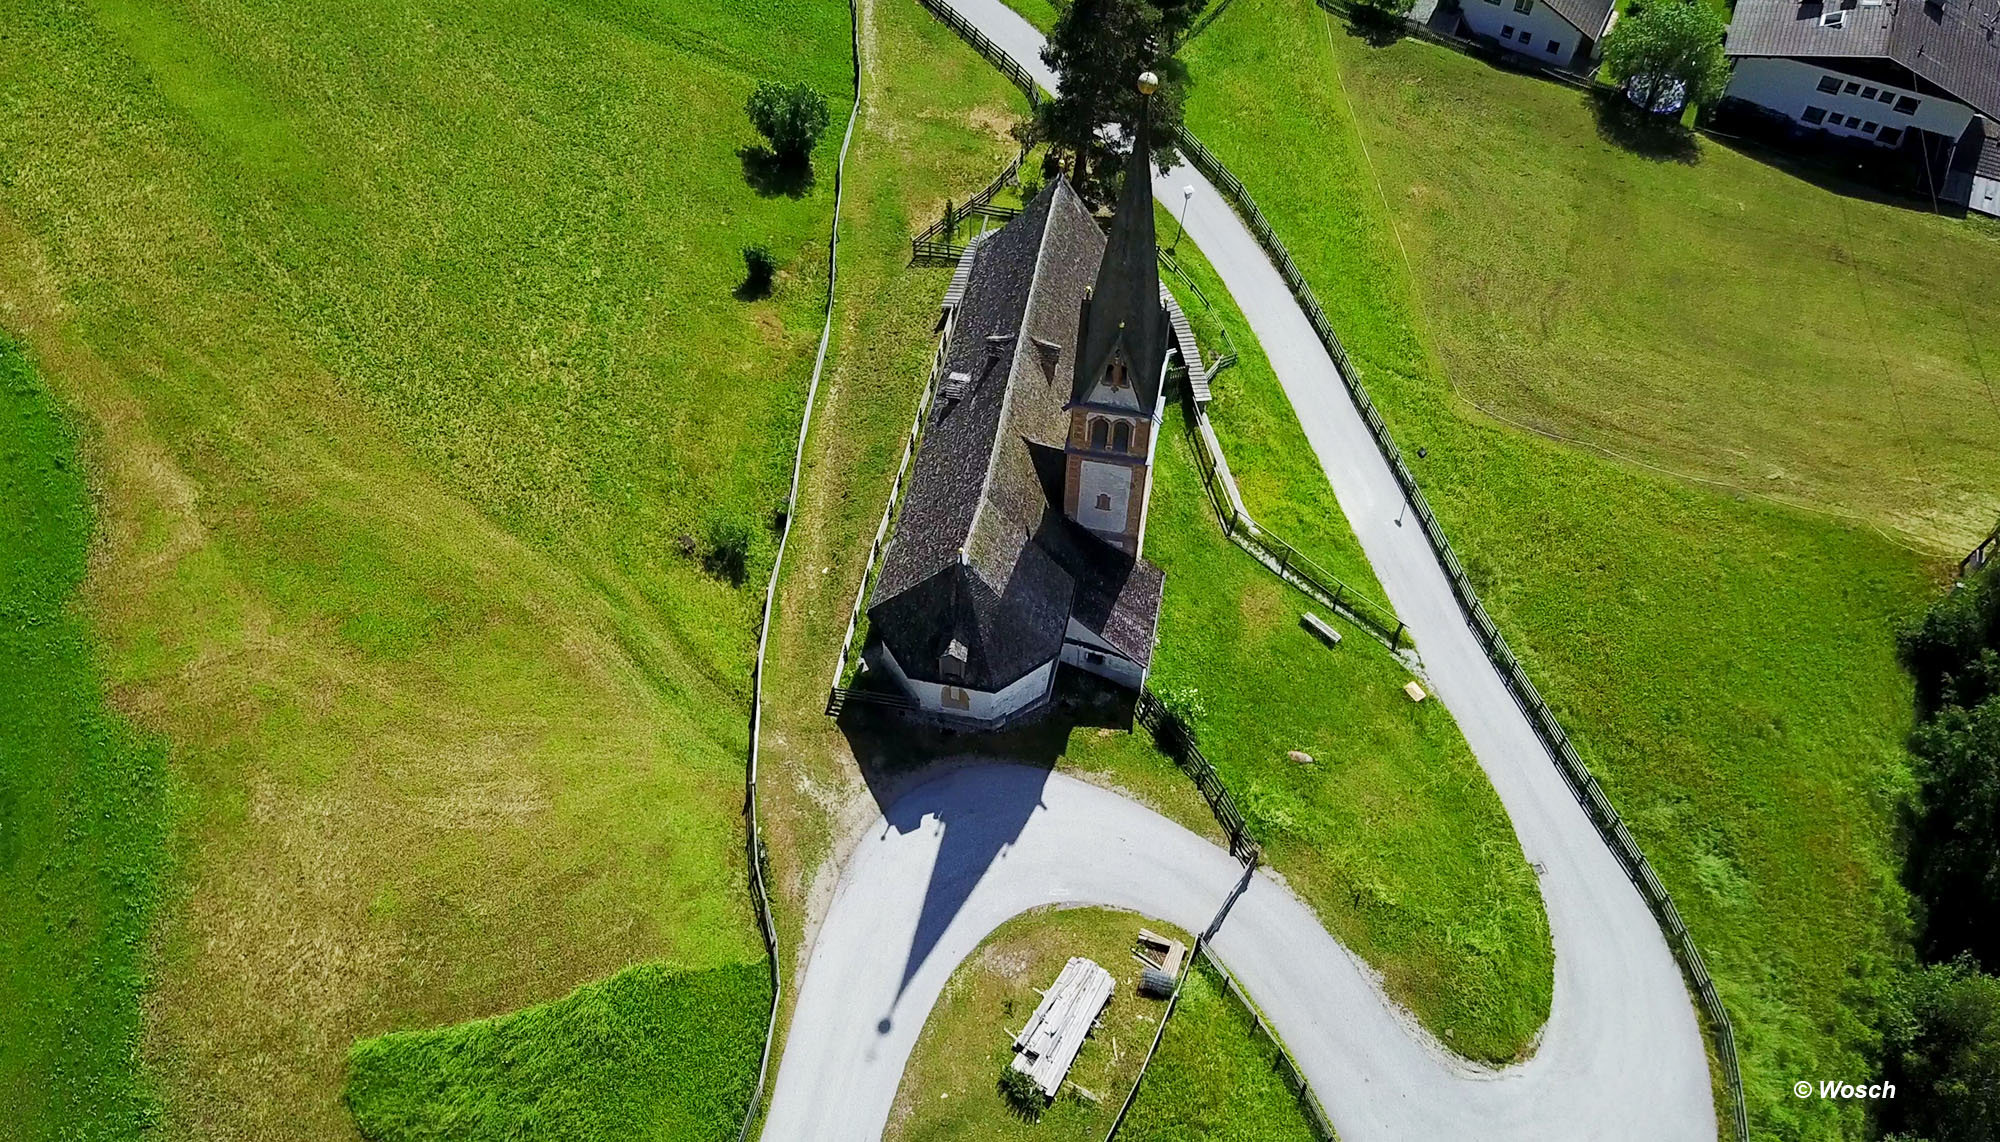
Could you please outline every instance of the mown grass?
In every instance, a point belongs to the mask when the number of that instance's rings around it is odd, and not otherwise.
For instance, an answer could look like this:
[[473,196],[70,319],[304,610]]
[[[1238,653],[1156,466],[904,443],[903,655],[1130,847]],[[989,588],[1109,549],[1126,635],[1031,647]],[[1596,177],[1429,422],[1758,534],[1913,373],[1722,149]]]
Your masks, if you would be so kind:
[[[1902,752],[1912,696],[1895,663],[1892,630],[1926,595],[1939,563],[1857,525],[1653,473],[1496,424],[1454,396],[1474,349],[1445,349],[1453,328],[1479,327],[1495,360],[1520,363],[1511,340],[1488,327],[1466,284],[1518,257],[1535,273],[1547,251],[1563,251],[1588,282],[1541,310],[1551,326],[1593,321],[1600,332],[1587,353],[1556,354],[1529,373],[1567,371],[1608,409],[1621,401],[1615,375],[1688,352],[1747,388],[1725,397],[1674,369],[1658,373],[1662,398],[1739,423],[1701,429],[1677,466],[1694,466],[1747,423],[1772,426],[1757,448],[1769,459],[1803,423],[1817,422],[1824,462],[1893,473],[1863,437],[1875,406],[1834,375],[1823,391],[1806,383],[1834,349],[1780,348],[1804,335],[1777,316],[1839,274],[1851,280],[1926,242],[1941,262],[1984,257],[1985,229],[1907,214],[1788,181],[1783,199],[1767,183],[1779,174],[1704,143],[1697,165],[1653,164],[1600,140],[1587,103],[1419,42],[1371,49],[1303,0],[1241,0],[1187,50],[1200,87],[1188,103],[1189,123],[1250,187],[1312,282],[1407,454],[1428,446],[1415,468],[1489,606],[1675,895],[1737,1024],[1755,1132],[1770,1138],[1862,1137],[1861,1109],[1790,1097],[1788,1085],[1804,1074],[1865,1073],[1870,1036],[1855,996],[1873,990],[1908,937],[1904,896],[1896,881],[1892,807],[1909,780]],[[1442,196],[1477,196],[1481,169],[1514,173],[1541,198],[1480,222],[1425,206]],[[1930,318],[1948,333],[1953,303],[1926,290],[1901,293],[1878,324],[1886,336]],[[1566,203],[1598,194],[1624,207],[1586,227],[1548,229]],[[1863,218],[1837,254],[1795,227],[1846,212]],[[1642,242],[1626,220],[1683,210],[1671,239]],[[1957,430],[1923,428],[1934,409],[1910,418],[1930,456],[1949,456]],[[1463,191],[1440,171],[1412,179],[1414,156],[1456,156]],[[1610,284],[1582,264],[1595,250],[1632,269]],[[1740,313],[1686,295],[1709,281]],[[1642,322],[1630,308],[1643,291],[1662,311]],[[1635,451],[1652,431],[1639,426],[1621,443]],[[1746,348],[1752,326],[1768,329],[1766,343]]]
[[1187,979],[1161,1045],[1118,1136],[1138,1142],[1316,1142],[1318,1137],[1297,1097],[1283,1078],[1278,1048],[1257,1031],[1253,1017],[1229,991],[1220,973],[1204,959],[1197,962]]
[[715,1140],[735,1138],[753,1091],[770,993],[768,971],[758,963],[683,973],[656,964],[635,967],[555,1001],[515,1013],[435,1031],[401,1031],[357,1043],[349,1054],[350,1078],[345,1097],[361,1135],[371,1142],[416,1142],[420,1140],[610,1139]]
[[[963,1139],[1045,1139],[1049,1142],[1099,1142],[1131,1088],[1167,1004],[1137,995],[1141,966],[1131,953],[1140,927],[1190,943],[1190,935],[1133,913],[1081,908],[1034,911],[1014,918],[994,931],[955,971],[927,1018],[902,1079],[883,1142],[940,1142]],[[1110,972],[1116,985],[1100,1024],[1078,1054],[1064,1088],[1037,1120],[1023,1119],[999,1092],[996,1083],[1013,1056],[1011,1041],[1070,957],[1086,956]]]
[[0,332],[0,713],[0,927],[0,1100],[12,1139],[117,1139],[138,1136],[157,1114],[156,1099],[136,1065],[140,1034],[138,999],[146,979],[146,937],[159,897],[170,811],[162,744],[144,737],[109,709],[98,672],[96,644],[76,599],[92,540],[93,513],[70,422],[20,346]]
[[[766,518],[779,500],[819,322],[834,137],[821,145],[811,185],[775,185],[740,153],[757,141],[740,108],[759,78],[805,78],[844,112],[850,93],[848,8],[837,0],[515,6],[472,0],[311,8],[252,0],[162,5],[65,0],[10,14],[1,47],[0,312],[92,425],[82,452],[103,485],[102,540],[83,592],[113,703],[171,741],[172,774],[186,801],[143,1040],[171,1134],[209,1139],[349,1136],[340,1094],[349,1043],[390,1030],[444,1025],[546,1002],[639,961],[704,969],[760,961],[738,830],[755,591],[717,580],[676,548],[717,510]],[[783,268],[768,300],[735,298],[746,242],[769,244]]]

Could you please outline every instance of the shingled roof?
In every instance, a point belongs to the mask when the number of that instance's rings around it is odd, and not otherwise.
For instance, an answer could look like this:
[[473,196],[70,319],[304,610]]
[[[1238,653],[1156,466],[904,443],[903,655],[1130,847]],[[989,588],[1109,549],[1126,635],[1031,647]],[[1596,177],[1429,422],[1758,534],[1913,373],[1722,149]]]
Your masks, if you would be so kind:
[[[2000,24],[2000,0],[1889,0],[1883,4],[1786,0],[1739,0],[1725,43],[1725,52],[1732,57],[1775,57],[1829,60],[1885,59],[1913,73],[1919,79],[1989,116],[2000,117],[2000,42],[1996,42],[1995,24]],[[1839,26],[1827,26],[1822,18],[1831,11],[1841,13]]]
[[927,415],[910,484],[868,605],[872,630],[911,678],[944,683],[939,660],[955,640],[964,649],[965,665],[956,685],[995,692],[1058,656],[1072,615],[1141,665],[1149,662],[1163,583],[1159,569],[1116,550],[1062,516],[1063,447],[1069,425],[1064,400],[1070,394],[1086,285],[1104,257],[1105,237],[1068,183],[1058,176],[1017,217],[978,245],[955,316],[944,367],[946,380]]
[[1585,35],[1594,39],[1604,34],[1606,24],[1615,6],[1615,0],[1543,0],[1544,4]]

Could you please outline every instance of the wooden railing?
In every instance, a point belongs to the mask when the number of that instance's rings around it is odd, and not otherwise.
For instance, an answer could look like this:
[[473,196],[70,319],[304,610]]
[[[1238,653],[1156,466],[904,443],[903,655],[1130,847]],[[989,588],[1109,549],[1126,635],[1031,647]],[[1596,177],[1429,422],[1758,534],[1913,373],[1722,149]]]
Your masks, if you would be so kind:
[[1135,720],[1153,734],[1161,749],[1192,778],[1229,839],[1231,853],[1246,863],[1255,861],[1259,850],[1233,797],[1197,744],[1190,728],[1149,689],[1142,689],[1134,706]]

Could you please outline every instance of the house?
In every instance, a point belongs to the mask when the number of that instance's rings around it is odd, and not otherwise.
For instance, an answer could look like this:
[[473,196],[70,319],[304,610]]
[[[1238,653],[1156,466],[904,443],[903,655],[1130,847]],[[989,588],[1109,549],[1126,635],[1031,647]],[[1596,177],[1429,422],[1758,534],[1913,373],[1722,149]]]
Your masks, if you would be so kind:
[[1461,16],[1466,29],[1480,37],[1497,42],[1502,48],[1537,62],[1566,69],[1584,68],[1597,56],[1602,39],[1615,19],[1615,0],[1460,0]]
[[990,727],[1032,716],[1049,702],[1058,663],[1067,663],[1137,690],[1150,667],[1164,574],[1141,556],[1162,407],[1169,331],[1160,296],[1146,127],[1142,121],[1108,239],[1068,182],[1058,175],[1019,215],[972,247],[949,296],[940,384],[925,419],[910,483],[869,600],[869,664],[895,680],[921,710],[951,722]]
[[1988,121],[2000,116],[2000,45],[1995,39],[2000,0],[1739,0],[1724,47],[1735,68],[1727,94],[1790,120],[1799,127],[1890,148],[1921,150],[1931,194],[1990,213],[2000,212],[2000,135]]

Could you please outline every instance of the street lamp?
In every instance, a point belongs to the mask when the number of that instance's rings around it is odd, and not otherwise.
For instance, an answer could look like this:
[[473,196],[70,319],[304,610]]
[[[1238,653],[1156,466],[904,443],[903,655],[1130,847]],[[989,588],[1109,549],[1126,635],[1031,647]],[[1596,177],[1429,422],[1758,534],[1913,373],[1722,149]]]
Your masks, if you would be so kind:
[[1169,254],[1177,254],[1178,243],[1184,231],[1185,216],[1196,188],[1192,185],[1185,185],[1183,189],[1183,207],[1177,222],[1177,230],[1175,239],[1170,245]]

